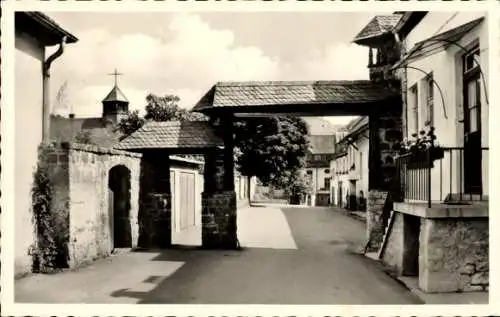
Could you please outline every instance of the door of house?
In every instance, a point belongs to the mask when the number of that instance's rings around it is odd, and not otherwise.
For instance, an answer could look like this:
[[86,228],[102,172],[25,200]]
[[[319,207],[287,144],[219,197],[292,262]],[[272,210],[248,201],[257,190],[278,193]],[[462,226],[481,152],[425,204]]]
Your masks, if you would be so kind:
[[477,63],[479,57],[478,53],[472,53],[464,57],[464,140],[464,189],[465,193],[474,194],[481,194],[482,190],[482,161],[481,138],[481,95],[480,72]]
[[338,182],[338,196],[337,194],[338,204],[337,202],[338,207],[343,207],[342,200],[342,182]]

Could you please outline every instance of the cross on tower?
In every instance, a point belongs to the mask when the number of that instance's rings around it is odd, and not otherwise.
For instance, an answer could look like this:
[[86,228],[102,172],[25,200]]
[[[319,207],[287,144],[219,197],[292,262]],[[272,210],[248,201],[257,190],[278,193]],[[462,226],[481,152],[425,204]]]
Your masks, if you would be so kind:
[[115,68],[114,72],[107,75],[115,76],[114,77],[115,82],[115,86],[117,86],[117,78],[119,75],[123,75],[123,73],[118,73],[117,69]]

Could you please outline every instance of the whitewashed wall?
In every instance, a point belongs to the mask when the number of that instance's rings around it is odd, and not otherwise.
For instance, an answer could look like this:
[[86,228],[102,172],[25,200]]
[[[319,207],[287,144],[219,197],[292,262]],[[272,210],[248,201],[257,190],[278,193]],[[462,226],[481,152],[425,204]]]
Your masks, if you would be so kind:
[[[452,44],[448,49],[421,59],[411,62],[409,66],[421,69],[427,73],[432,73],[434,80],[441,88],[442,95],[434,85],[434,124],[438,141],[444,147],[463,147],[463,123],[459,122],[463,115],[462,60],[463,50]],[[466,49],[478,41],[480,48],[480,61],[485,83],[489,83],[488,34],[488,20],[484,12],[461,12],[457,13],[441,12],[430,12],[410,34],[406,40],[408,51],[416,43],[434,35],[474,20],[485,15],[485,20],[457,42]],[[447,155],[432,171],[432,200],[441,200],[444,195],[442,191],[450,191],[450,179],[451,179],[451,191],[456,192],[460,191],[459,164],[459,157]],[[485,87],[481,81],[482,97],[481,121],[482,127],[482,147],[488,147],[489,141],[489,121],[488,117],[489,109],[485,92],[490,95],[489,87]],[[422,87],[422,81],[426,75],[422,72],[408,68],[407,77],[409,88],[417,84],[419,89],[419,114],[423,112]],[[488,194],[489,186],[489,157],[488,152],[483,152],[483,191]],[[411,109],[407,109],[408,117],[408,128],[412,127]],[[454,161],[450,177],[450,158]],[[423,128],[423,120],[419,120],[419,130]],[[414,131],[409,130],[409,136]]]
[[[360,137],[356,143],[357,150],[351,146],[348,150],[347,155],[330,162],[330,167],[332,178],[330,189],[330,199],[333,204],[337,204],[338,200],[338,183],[342,182],[342,197],[343,205],[347,204],[347,192],[351,193],[351,186],[350,177],[356,175],[356,192],[355,194],[359,196],[361,190],[366,198],[368,194],[368,184],[369,170],[368,166],[369,154],[369,140],[364,137]],[[347,174],[336,174],[337,171],[347,171]],[[355,167],[354,172],[349,170],[354,163]]]
[[34,242],[34,234],[31,219],[32,198],[30,193],[33,181],[33,173],[36,167],[38,154],[37,149],[42,140],[43,104],[43,87],[42,64],[44,57],[44,48],[33,38],[25,34],[16,33],[15,42],[15,106],[15,161],[15,207],[13,211],[15,215],[15,275],[29,272],[31,268],[31,259],[28,253],[29,246]]
[[[359,191],[362,190],[366,199],[368,196],[368,188],[369,168],[368,164],[369,154],[369,139],[362,137],[356,144],[359,149],[357,153],[357,159],[360,163],[356,165],[356,169],[359,169],[360,178],[357,185],[357,195],[359,195]],[[361,152],[361,157],[360,155]]]

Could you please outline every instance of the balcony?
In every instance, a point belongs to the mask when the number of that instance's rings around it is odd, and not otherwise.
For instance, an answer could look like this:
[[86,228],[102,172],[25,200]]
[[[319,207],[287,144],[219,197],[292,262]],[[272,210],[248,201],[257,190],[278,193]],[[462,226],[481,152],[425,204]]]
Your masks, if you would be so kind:
[[429,208],[435,204],[460,205],[480,204],[488,201],[489,155],[489,148],[478,148],[474,155],[466,153],[463,148],[449,147],[444,149],[444,154],[442,159],[431,161],[430,155],[426,155],[426,158],[417,161],[409,155],[402,156],[397,159],[396,182],[400,186],[395,191],[394,202],[416,203],[420,205],[424,204]]

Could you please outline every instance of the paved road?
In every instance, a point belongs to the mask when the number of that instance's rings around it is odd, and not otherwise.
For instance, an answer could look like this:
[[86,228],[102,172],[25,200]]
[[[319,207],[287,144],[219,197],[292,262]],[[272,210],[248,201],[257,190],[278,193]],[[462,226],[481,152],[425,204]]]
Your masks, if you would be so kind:
[[281,208],[273,206],[247,209],[239,212],[239,233],[241,244],[246,247],[239,251],[215,251],[183,249],[154,252],[136,252],[114,256],[73,272],[66,272],[50,276],[32,276],[16,282],[16,301],[110,303],[174,303],[233,304],[418,304],[417,299],[401,285],[388,276],[372,261],[354,252],[364,241],[364,224],[330,208]]

